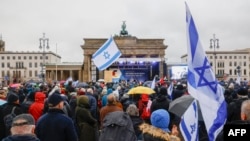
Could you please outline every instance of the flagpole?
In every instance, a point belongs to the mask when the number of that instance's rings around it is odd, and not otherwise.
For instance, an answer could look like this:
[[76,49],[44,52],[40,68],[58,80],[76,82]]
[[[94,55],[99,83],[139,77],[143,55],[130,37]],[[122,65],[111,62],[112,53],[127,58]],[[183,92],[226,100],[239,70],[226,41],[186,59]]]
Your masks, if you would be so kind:
[[56,44],[56,82],[57,80],[57,42]]

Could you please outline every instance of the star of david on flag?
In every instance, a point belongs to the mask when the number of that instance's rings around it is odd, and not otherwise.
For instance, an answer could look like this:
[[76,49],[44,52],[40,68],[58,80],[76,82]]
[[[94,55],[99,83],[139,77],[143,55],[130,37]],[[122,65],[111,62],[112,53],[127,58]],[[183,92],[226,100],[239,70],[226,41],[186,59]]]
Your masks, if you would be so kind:
[[106,69],[107,68],[113,63],[122,55],[115,42],[114,41],[113,37],[110,37],[96,52],[92,55],[92,59],[97,68],[101,71]]
[[186,2],[186,15],[188,46],[188,74],[187,78],[188,88],[189,93],[199,102],[202,114],[208,134],[209,140],[214,141],[219,133],[222,129],[226,121],[227,116],[227,112],[226,103],[224,97],[223,87],[219,84],[212,69],[201,44],[200,39],[193,18]]
[[180,125],[179,123],[180,130],[185,141],[198,141],[198,108],[197,102],[194,98],[194,100],[190,105],[183,115],[182,114]]

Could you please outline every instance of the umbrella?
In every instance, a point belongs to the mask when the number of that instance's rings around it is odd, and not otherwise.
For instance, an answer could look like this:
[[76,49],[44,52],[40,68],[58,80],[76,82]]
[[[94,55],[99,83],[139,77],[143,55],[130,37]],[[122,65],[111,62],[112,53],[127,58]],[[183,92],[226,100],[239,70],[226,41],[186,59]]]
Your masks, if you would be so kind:
[[[190,95],[184,95],[170,102],[169,108],[169,112],[170,112],[179,117],[181,117],[193,101],[195,99]],[[199,104],[198,102],[198,117],[199,121],[203,121],[203,120]]]
[[10,87],[13,88],[20,87],[22,85],[19,83],[13,83],[15,84],[10,84]]
[[128,94],[153,94],[156,92],[154,90],[148,87],[142,86],[136,86],[138,87],[131,88],[128,92]]
[[85,88],[89,86],[86,82],[80,82],[75,86],[78,88]]

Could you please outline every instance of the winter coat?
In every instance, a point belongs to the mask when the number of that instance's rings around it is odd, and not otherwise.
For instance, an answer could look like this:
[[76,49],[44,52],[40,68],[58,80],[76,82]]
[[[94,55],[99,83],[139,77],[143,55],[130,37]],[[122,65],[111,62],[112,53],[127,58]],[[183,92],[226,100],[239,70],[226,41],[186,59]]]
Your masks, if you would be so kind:
[[156,99],[154,99],[151,105],[150,112],[151,110],[151,113],[155,111],[156,110],[160,109],[164,109],[168,111],[170,102],[167,98],[166,96],[160,94],[160,95],[157,96]]
[[107,106],[101,108],[100,113],[100,118],[101,126],[102,128],[102,123],[106,115],[111,112],[118,111],[123,111],[123,109],[121,109],[121,108],[117,106],[112,104],[108,104]]
[[3,139],[2,141],[40,141],[35,135],[31,134],[27,134],[23,135],[15,135],[9,136]]
[[141,134],[142,133],[140,129],[139,130],[139,126],[143,123],[144,123],[144,122],[141,117],[137,116],[130,116],[130,117],[132,121],[134,130],[137,137],[139,137]]
[[97,141],[98,139],[98,132],[97,123],[96,119],[92,116],[89,110],[90,108],[88,101],[88,97],[86,96],[81,96],[77,98],[81,100],[77,100],[77,106],[75,110],[76,116],[76,123],[78,131],[79,141]]
[[36,122],[43,113],[44,103],[46,96],[44,93],[40,92],[36,92],[35,97],[35,102],[31,105],[29,109],[29,113],[34,117],[35,121]]
[[122,111],[114,111],[105,116],[103,124],[103,129],[102,129],[100,134],[99,141],[136,141],[137,139],[137,138],[134,131],[133,124],[128,114]]
[[93,117],[96,118],[97,118],[97,112],[96,114],[97,110],[97,102],[95,97],[91,94],[87,92],[85,95],[88,96],[89,101],[90,111]]
[[140,125],[140,130],[142,131],[143,141],[180,141],[180,138],[176,136],[170,134],[166,132],[159,128],[157,128],[151,125],[145,123]]
[[18,115],[23,113],[23,112],[20,105],[19,104],[11,103],[6,103],[3,105],[1,105],[1,109],[0,113],[1,112],[0,116],[1,114],[0,119],[0,128],[3,132],[0,133],[1,134],[0,137],[5,137],[9,135],[10,135],[10,129],[6,129],[6,128],[4,124],[4,117],[9,114],[10,114],[13,108],[16,107],[14,111],[15,114]]
[[52,108],[50,109],[49,109],[47,113],[43,115],[38,119],[35,132],[38,138],[42,141],[77,141],[77,133],[75,129],[75,127],[71,118],[70,118],[66,115],[64,113],[61,109]]

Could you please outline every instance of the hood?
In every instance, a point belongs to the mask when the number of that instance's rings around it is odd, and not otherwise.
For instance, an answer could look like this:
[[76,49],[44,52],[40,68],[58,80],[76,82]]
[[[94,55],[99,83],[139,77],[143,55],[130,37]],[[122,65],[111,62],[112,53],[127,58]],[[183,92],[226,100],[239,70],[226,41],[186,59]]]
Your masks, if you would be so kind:
[[46,97],[46,95],[42,92],[36,92],[35,95],[35,102],[44,102],[44,101]]
[[159,128],[157,128],[153,126],[146,123],[142,123],[144,124],[139,125],[140,132],[141,130],[143,134],[148,134],[155,137],[160,138],[167,141],[180,141],[180,138],[176,136],[170,134],[166,132]]

